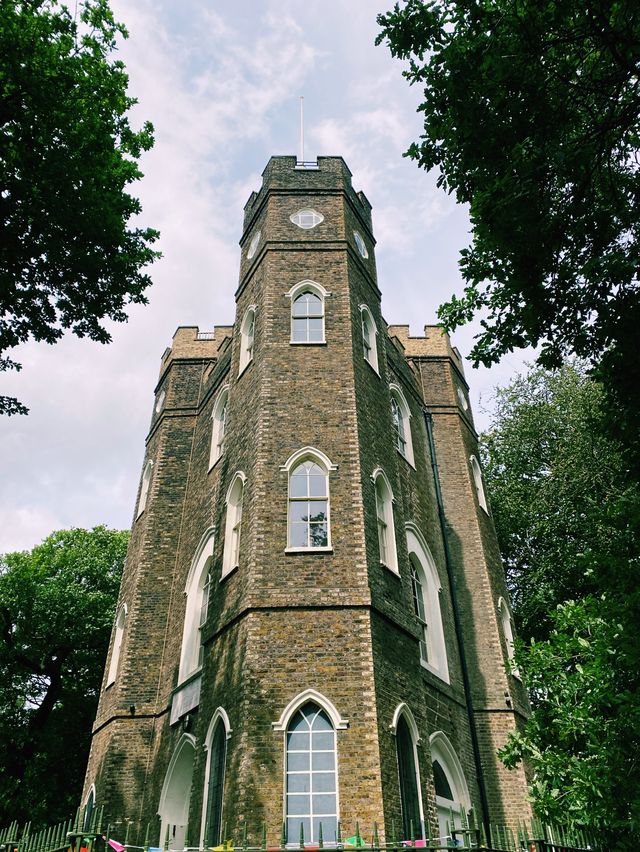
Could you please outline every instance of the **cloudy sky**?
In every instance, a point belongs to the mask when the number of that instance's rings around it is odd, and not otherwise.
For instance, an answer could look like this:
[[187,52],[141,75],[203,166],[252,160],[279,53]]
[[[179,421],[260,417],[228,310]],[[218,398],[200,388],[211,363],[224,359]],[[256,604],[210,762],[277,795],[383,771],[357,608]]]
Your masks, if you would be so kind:
[[[342,155],[352,171],[355,189],[362,189],[371,201],[384,317],[392,324],[411,323],[412,334],[434,321],[437,305],[463,288],[457,268],[458,252],[468,243],[467,212],[435,187],[435,176],[421,172],[401,154],[420,133],[419,90],[411,89],[401,76],[402,67],[383,46],[375,47],[376,14],[392,6],[380,0],[232,0],[112,0],[112,8],[131,33],[119,49],[130,76],[130,93],[139,99],[132,122],[152,121],[156,131],[156,147],[143,158],[144,179],[134,188],[143,205],[142,224],[160,229],[163,258],[151,268],[150,305],[131,309],[128,324],[113,326],[113,343],[109,347],[70,337],[53,347],[27,344],[14,353],[24,366],[20,374],[2,374],[2,393],[18,396],[32,410],[28,417],[0,418],[0,553],[32,547],[54,529],[103,523],[116,528],[130,527],[161,355],[178,325],[197,325],[202,330],[233,322],[243,207],[252,189],[259,189],[261,172],[270,156],[297,153],[299,96],[305,95],[305,156]],[[489,408],[493,386],[506,381],[522,362],[515,355],[490,371],[467,368],[477,424],[487,423],[479,407]],[[469,351],[474,328],[459,331],[453,339],[464,354]]]

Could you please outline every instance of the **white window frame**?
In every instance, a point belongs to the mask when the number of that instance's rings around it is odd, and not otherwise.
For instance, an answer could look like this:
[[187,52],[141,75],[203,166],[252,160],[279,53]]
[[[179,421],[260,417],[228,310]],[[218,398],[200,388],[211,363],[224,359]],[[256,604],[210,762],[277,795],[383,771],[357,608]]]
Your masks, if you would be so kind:
[[401,415],[401,419],[404,441],[404,452],[399,445],[399,436],[392,419],[392,424],[394,443],[399,454],[404,457],[409,464],[415,468],[413,445],[412,441],[411,418],[411,412],[406,399],[399,385],[392,383],[390,386],[391,397],[395,402]]
[[[323,452],[313,447],[308,446],[300,449],[291,455],[281,469],[287,473],[287,546],[284,552],[304,552],[315,553],[332,551],[331,527],[330,518],[330,480],[329,473],[338,469]],[[291,504],[297,500],[291,496],[291,477],[293,473],[300,464],[309,460],[313,462],[323,469],[326,479],[327,525],[327,545],[315,547],[302,547],[290,545],[291,526],[290,513]]]
[[445,832],[443,823],[450,821],[451,812],[453,813],[455,828],[461,828],[463,824],[463,809],[465,818],[471,807],[471,801],[467,784],[461,764],[456,752],[448,738],[442,731],[436,731],[429,737],[431,761],[432,765],[437,760],[443,770],[452,791],[457,796],[457,800],[450,800],[435,794],[436,809],[441,836],[439,841],[441,845],[446,845],[447,837],[443,836]]
[[238,375],[242,374],[252,361],[254,355],[255,335],[256,305],[250,305],[245,312],[240,329],[240,342],[239,371]]
[[482,473],[479,462],[475,455],[472,454],[469,458],[469,461],[471,469],[478,502],[480,506],[487,515],[489,512],[483,482]]
[[116,682],[118,670],[122,644],[128,611],[127,603],[123,603],[119,609],[115,624],[115,631],[111,656],[106,683],[106,688]]
[[225,385],[220,392],[213,407],[212,414],[212,428],[211,443],[209,463],[209,470],[213,467],[219,459],[223,455],[229,394],[229,386]]
[[261,236],[261,230],[258,230],[252,237],[247,250],[247,260],[251,260],[255,255],[257,251],[260,242]]
[[512,675],[521,680],[520,672],[514,662],[514,652],[515,648],[514,641],[513,620],[511,610],[509,604],[502,595],[498,600],[497,607],[501,627],[505,642],[507,657],[510,664],[509,670]]
[[201,634],[203,609],[209,601],[204,601],[204,597],[210,590],[209,577],[212,565],[215,537],[213,528],[209,528],[202,537],[192,561],[185,585],[184,593],[185,597],[185,611],[178,678],[178,686],[202,668],[202,649]]
[[422,588],[425,620],[422,624],[424,639],[427,651],[427,660],[420,654],[420,664],[446,682],[450,683],[447,652],[441,607],[441,595],[442,589],[436,565],[426,542],[418,528],[410,522],[406,527],[407,548],[410,560],[416,567]]
[[146,507],[149,492],[152,479],[154,462],[149,458],[144,468],[140,493],[140,495],[137,508],[136,519],[140,517],[144,511]]
[[[377,338],[378,334],[377,327],[373,318],[372,314],[367,305],[363,304],[359,306],[361,314],[364,359],[379,376],[377,345]],[[367,346],[367,333],[369,337],[369,346]]]
[[358,253],[363,259],[368,259],[369,255],[367,247],[363,237],[358,230],[354,230],[353,233]]
[[374,484],[374,490],[380,563],[399,576],[394,515],[393,507],[395,500],[388,477],[381,468],[376,468],[371,477]]
[[243,505],[246,476],[243,471],[237,471],[234,475],[228,488],[225,500],[226,508],[225,534],[221,580],[239,566],[241,539]]
[[[285,295],[291,302],[290,313],[290,344],[295,345],[322,345],[326,343],[326,336],[325,332],[326,324],[326,299],[332,294],[319,283],[309,279],[305,279],[293,285]],[[305,292],[310,292],[319,298],[322,304],[322,338],[318,341],[294,340],[294,335],[293,330],[294,326],[293,305],[297,298]]]
[[[211,748],[215,731],[218,724],[222,725],[224,729],[227,743],[231,737],[232,731],[228,715],[223,707],[216,708],[209,724],[203,747],[205,754],[205,771],[203,795],[201,819],[200,842],[200,849],[204,849],[206,827],[208,806]],[[225,754],[225,766],[223,769],[223,808],[221,814],[221,824],[223,825],[222,815],[224,812],[224,788],[225,784],[227,756]],[[221,838],[221,843],[225,843],[225,838]]]
[[[312,229],[324,221],[324,216],[316,210],[312,208],[302,208],[289,217],[291,222],[298,227],[304,230],[308,230]],[[313,223],[303,222],[303,217],[308,216],[310,215]]]
[[[158,811],[161,826],[160,833],[160,845],[164,848],[168,828],[172,825],[182,828],[177,838],[169,838],[169,847],[173,849],[183,849],[189,817],[191,789],[196,746],[195,736],[187,733],[183,733],[172,755],[164,780],[159,802]],[[183,754],[187,759],[187,773],[189,780],[184,777],[175,782],[173,777],[175,772],[183,770],[184,765]],[[175,795],[178,790],[184,793],[179,799]],[[175,822],[169,819],[169,815],[181,821]]]

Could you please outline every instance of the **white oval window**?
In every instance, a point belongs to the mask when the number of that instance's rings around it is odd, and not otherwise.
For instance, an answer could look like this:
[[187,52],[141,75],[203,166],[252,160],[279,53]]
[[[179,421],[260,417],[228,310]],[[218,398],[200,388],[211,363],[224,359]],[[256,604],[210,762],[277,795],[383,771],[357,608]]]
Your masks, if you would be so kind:
[[458,398],[461,406],[465,411],[468,410],[469,405],[465,394],[463,390],[458,385],[457,392]]
[[253,237],[250,243],[247,253],[247,259],[251,259],[255,254],[259,244],[261,235],[261,231],[257,231]]
[[290,216],[290,221],[294,224],[303,229],[311,229],[322,222],[324,219],[323,215],[313,209],[303,209]]
[[156,415],[160,412],[164,404],[166,396],[165,390],[163,389],[158,396],[156,400],[155,409]]
[[354,231],[354,237],[358,251],[363,258],[366,259],[368,258],[368,252],[366,246],[362,237],[358,231]]

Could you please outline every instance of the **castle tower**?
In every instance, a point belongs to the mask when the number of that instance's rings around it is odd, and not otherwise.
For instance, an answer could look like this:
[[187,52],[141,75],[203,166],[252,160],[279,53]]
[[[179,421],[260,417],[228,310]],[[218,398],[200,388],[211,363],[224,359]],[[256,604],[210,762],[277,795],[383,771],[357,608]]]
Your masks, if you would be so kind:
[[215,846],[242,823],[256,844],[266,823],[270,845],[279,842],[283,821],[289,844],[318,843],[321,822],[325,845],[334,842],[340,821],[343,835],[378,824],[381,839],[445,831],[452,812],[457,825],[471,807],[494,822],[512,824],[527,814],[525,777],[503,769],[494,752],[527,714],[522,682],[504,668],[513,648],[509,604],[489,508],[484,497],[477,445],[460,356],[437,326],[425,327],[425,337],[411,338],[406,327],[388,327],[381,316],[370,205],[352,186],[350,172],[341,157],[318,158],[317,168],[298,168],[294,157],[273,157],[245,208],[235,324],[207,333],[180,327],[163,356],[131,538],[93,740],[84,796],[105,805],[107,818],[132,820],[135,831],[151,822],[151,840],[169,837],[170,847]]

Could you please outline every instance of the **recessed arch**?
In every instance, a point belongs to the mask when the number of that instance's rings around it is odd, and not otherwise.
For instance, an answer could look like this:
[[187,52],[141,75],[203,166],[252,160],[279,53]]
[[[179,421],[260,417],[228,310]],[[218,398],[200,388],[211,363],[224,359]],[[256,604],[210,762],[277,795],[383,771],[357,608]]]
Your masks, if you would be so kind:
[[165,776],[159,802],[158,812],[161,822],[160,845],[163,845],[169,828],[170,848],[177,849],[183,848],[188,820],[195,751],[195,737],[185,732],[180,739],[172,756]]
[[243,508],[244,490],[247,476],[241,471],[237,471],[232,478],[227,491],[225,500],[226,506],[225,535],[221,576],[224,577],[239,565],[241,527]]
[[203,534],[192,560],[185,585],[184,593],[186,598],[178,682],[180,684],[196,671],[202,664],[201,628],[206,621],[210,586],[210,573],[215,540],[214,528],[210,527]]
[[397,706],[394,711],[390,728],[391,734],[396,735],[399,718],[404,715],[415,743],[420,745],[421,739],[415,718],[410,708],[405,702],[401,702]]
[[462,767],[456,752],[447,736],[441,731],[436,731],[429,737],[430,751],[434,777],[436,807],[441,841],[448,838],[446,829],[453,815],[454,828],[462,827],[463,818],[472,806],[468,788]]
[[96,796],[96,791],[95,784],[92,784],[85,799],[84,806],[83,829],[84,832],[90,832],[92,827],[92,822],[95,808]]
[[272,727],[274,731],[286,731],[290,720],[295,713],[306,703],[310,701],[316,703],[326,712],[330,719],[336,730],[343,730],[347,729],[349,725],[349,721],[343,718],[333,703],[325,696],[313,688],[309,688],[297,694],[287,705],[277,721],[272,723]]
[[413,467],[415,467],[412,439],[411,422],[411,412],[405,396],[399,385],[394,382],[389,385],[391,396],[391,408],[392,424],[394,432],[394,442],[398,451],[409,463]]
[[403,825],[405,837],[409,838],[412,832],[420,837],[424,837],[424,816],[418,755],[417,747],[420,741],[418,729],[413,713],[405,702],[401,702],[396,708],[390,728],[396,739],[396,752],[398,768],[398,775]]
[[232,732],[227,711],[219,705],[214,712],[210,721],[203,746],[206,755],[205,762],[205,772],[200,835],[200,849],[215,846],[224,841],[220,834],[222,823],[222,811],[225,775],[227,742],[230,738]]
[[377,343],[378,330],[372,314],[370,310],[366,304],[362,304],[358,307],[361,313],[361,320],[363,344],[363,352],[365,361],[379,374],[378,362]]
[[376,468],[371,477],[374,483],[377,527],[380,562],[395,573],[399,575],[393,505],[394,501],[393,491],[386,473],[380,468]]

